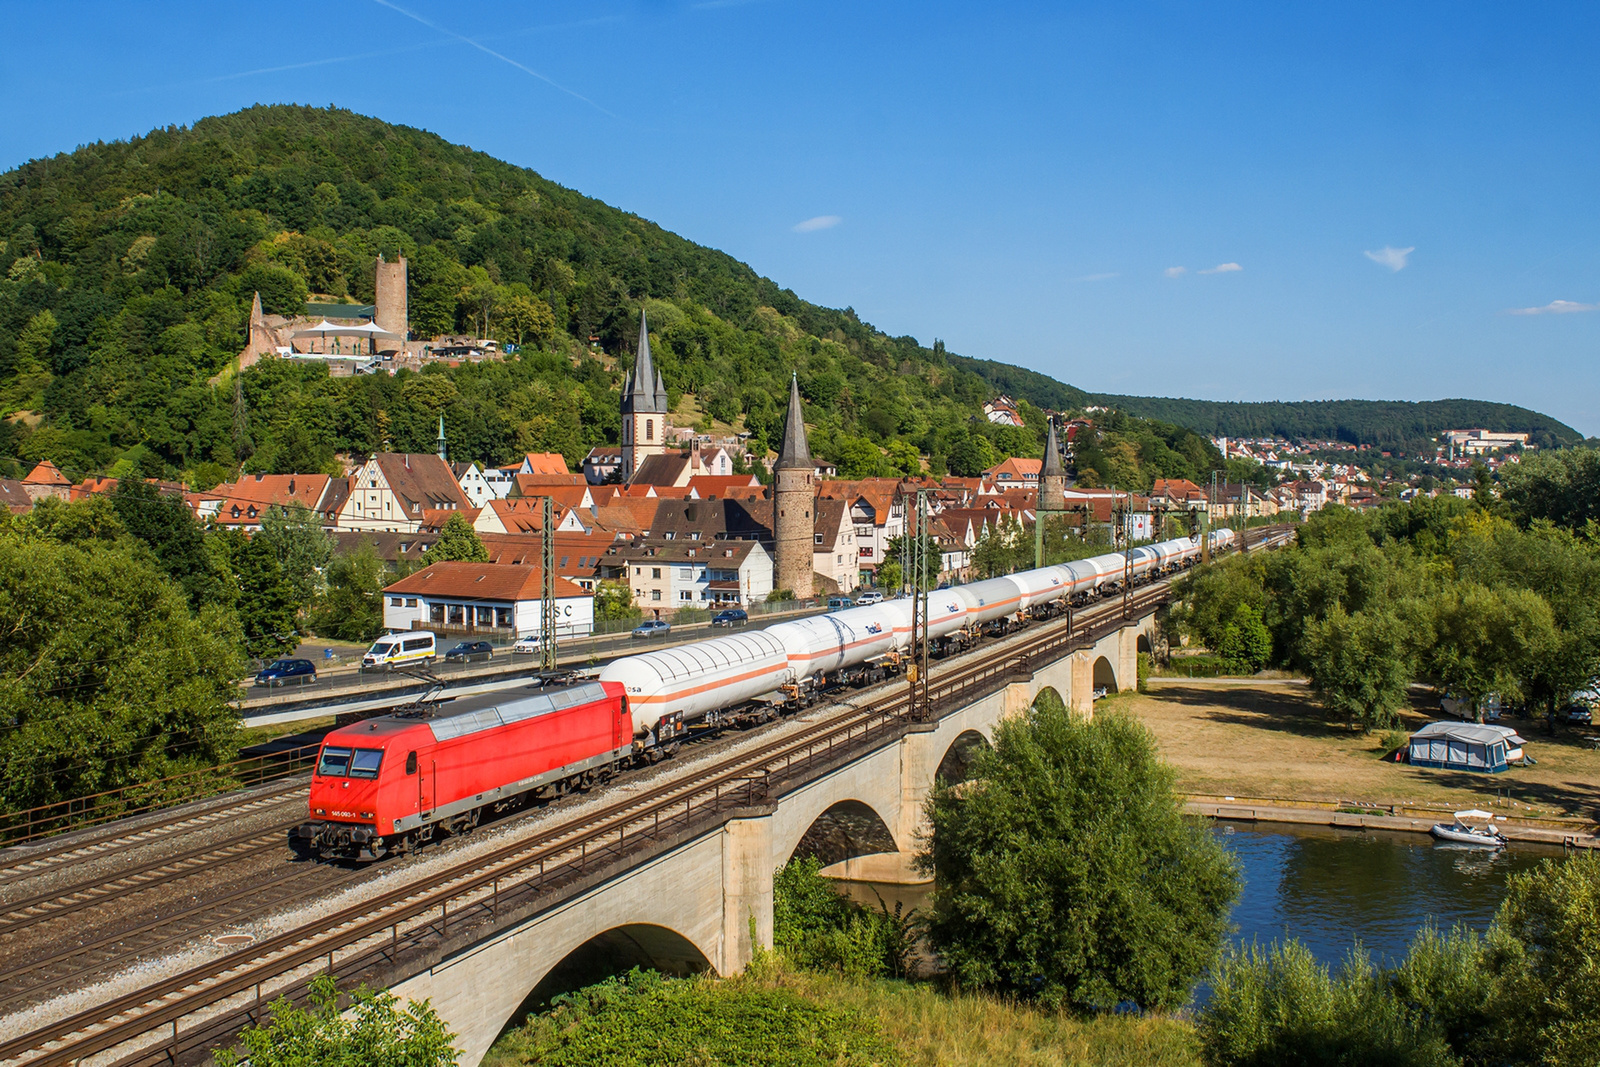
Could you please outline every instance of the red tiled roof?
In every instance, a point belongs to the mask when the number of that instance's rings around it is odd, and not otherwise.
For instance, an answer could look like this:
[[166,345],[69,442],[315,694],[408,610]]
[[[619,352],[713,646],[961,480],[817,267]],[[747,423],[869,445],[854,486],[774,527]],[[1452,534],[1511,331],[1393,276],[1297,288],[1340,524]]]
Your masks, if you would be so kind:
[[71,481],[49,460],[41,460],[23,480],[23,484],[38,485],[68,486],[72,485]]
[[524,460],[532,475],[566,475],[570,473],[567,463],[563,455],[559,453],[527,453]]
[[[537,566],[456,561],[446,561],[433,564],[385,588],[385,594],[423,595],[476,600],[523,601],[540,599],[542,595],[542,570]],[[566,579],[558,576],[555,583],[557,597],[588,597],[588,593]]]

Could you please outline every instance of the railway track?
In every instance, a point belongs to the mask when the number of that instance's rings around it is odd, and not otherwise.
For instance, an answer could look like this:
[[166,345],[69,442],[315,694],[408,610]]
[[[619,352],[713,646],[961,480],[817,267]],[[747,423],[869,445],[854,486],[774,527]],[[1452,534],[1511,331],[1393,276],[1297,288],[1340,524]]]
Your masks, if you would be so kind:
[[273,806],[291,802],[307,791],[306,778],[295,777],[252,792],[244,799],[235,794],[185,805],[151,819],[139,818],[132,827],[122,824],[95,831],[63,834],[63,838],[47,846],[16,846],[0,851],[0,887],[69,864],[75,864],[125,852],[159,842],[164,838],[243,817]]
[[[727,816],[728,809],[767,801],[774,784],[816,773],[828,760],[853,759],[911,727],[905,687],[887,682],[883,696],[847,705],[798,731],[696,767],[693,772],[629,794],[563,824],[534,826],[531,833],[462,860],[224,957],[207,961],[39,1029],[0,1042],[0,1061],[34,1064],[65,1063],[108,1051],[146,1043],[150,1056],[131,1051],[116,1063],[172,1062],[169,1058],[211,1047],[258,1014],[263,997],[299,993],[314,970],[348,977],[447,937],[451,924],[497,917],[506,907],[555,891],[628,850]],[[1139,618],[1168,595],[1164,581],[1075,610],[1068,619],[1033,627],[1005,640],[1004,656],[966,654],[936,668],[929,683],[930,704],[958,706],[983,689],[1026,674],[1034,657],[1087,643],[1122,624],[1125,612]],[[32,963],[28,970],[56,987],[114,964],[118,952],[108,936]],[[176,946],[218,920],[203,906],[127,933],[143,953]],[[295,878],[286,874],[268,886],[254,885],[212,905],[261,914],[261,889],[283,890],[282,900],[293,899]],[[1247,540],[1247,547],[1269,547],[1286,535],[1268,529]],[[0,976],[0,1011],[16,1000],[7,988],[9,974]],[[975,651],[1001,651],[987,642]]]
[[[184,1048],[197,1048],[237,1028],[234,1012],[249,1005],[231,1003],[249,990],[266,997],[302,978],[297,972],[324,962],[338,973],[369,964],[372,951],[392,955],[447,934],[452,920],[485,911],[494,916],[515,897],[554,889],[624,851],[630,843],[655,840],[725,814],[729,808],[766,800],[771,779],[803,777],[827,761],[854,757],[910,727],[905,690],[893,685],[884,695],[845,707],[792,735],[712,761],[689,774],[620,798],[564,825],[550,827],[436,871],[425,882],[402,885],[251,946],[250,951],[207,962],[31,1033],[0,1044],[0,1057],[28,1063],[64,1062],[120,1046],[209,1008],[217,1017],[180,1037]],[[1026,672],[1029,659],[1053,646],[1097,639],[1100,632],[1121,623],[1121,598],[1076,611],[1072,620],[1031,629],[1007,642],[1004,657],[967,656],[933,673],[929,696],[936,703],[963,702],[985,685],[1001,684]],[[1159,585],[1135,592],[1129,606],[1139,614],[1166,594]],[[366,943],[387,933],[388,947]]]

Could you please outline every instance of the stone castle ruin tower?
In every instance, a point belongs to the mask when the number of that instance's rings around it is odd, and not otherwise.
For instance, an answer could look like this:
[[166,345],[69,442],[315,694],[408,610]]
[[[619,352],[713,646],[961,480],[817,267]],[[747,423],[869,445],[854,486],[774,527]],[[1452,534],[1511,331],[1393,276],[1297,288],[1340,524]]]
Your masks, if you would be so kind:
[[649,346],[646,314],[641,310],[640,331],[634,367],[623,384],[621,410],[622,481],[629,484],[647,456],[663,454],[665,449],[668,395],[659,372],[654,368]]
[[401,350],[408,335],[407,260],[399,256],[395,262],[389,264],[380,253],[375,266],[375,324],[384,330],[396,334],[401,341],[381,340],[377,343],[380,351]]
[[775,584],[777,588],[790,590],[796,598],[807,599],[813,595],[813,563],[815,487],[815,465],[808,449],[797,379],[792,377],[791,392],[780,453],[775,466],[774,534],[775,538]]

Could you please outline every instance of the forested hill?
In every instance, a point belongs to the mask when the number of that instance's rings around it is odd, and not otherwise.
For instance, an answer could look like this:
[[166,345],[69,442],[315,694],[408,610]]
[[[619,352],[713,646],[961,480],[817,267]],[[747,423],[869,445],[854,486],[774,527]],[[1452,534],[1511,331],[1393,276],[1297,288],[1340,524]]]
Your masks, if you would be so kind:
[[[502,463],[523,450],[558,450],[574,463],[593,445],[617,441],[620,372],[632,353],[641,306],[649,313],[653,349],[680,421],[750,430],[758,444],[776,440],[790,370],[799,373],[815,452],[857,477],[931,468],[970,474],[1008,454],[1041,455],[1044,420],[1024,401],[1025,429],[991,426],[981,412],[997,387],[912,338],[891,338],[844,311],[811,305],[730,257],[519,168],[427,133],[334,109],[271,105],[31,162],[0,177],[0,476],[50,457],[70,474],[135,472],[208,484],[238,471],[308,470],[381,447],[431,451],[442,414],[455,457]],[[521,344],[522,354],[503,363],[331,380],[324,368],[269,359],[235,376],[252,294],[260,291],[267,313],[298,312],[309,296],[372,302],[375,256],[410,260],[409,308],[414,337],[459,331]],[[1222,462],[1213,447],[1191,432],[1141,419],[1107,426],[1088,476],[1136,486],[1158,476],[1200,476]]]
[[[810,304],[730,257],[520,168],[420,131],[334,109],[265,105],[120,142],[92,144],[0,174],[0,477],[48,457],[75,478],[90,473],[180,478],[202,488],[237,473],[337,469],[336,454],[359,455],[383,447],[432,452],[442,414],[454,457],[498,464],[525,450],[561,451],[572,462],[619,437],[618,388],[643,307],[677,419],[707,428],[748,429],[758,447],[777,438],[790,371],[799,373],[814,450],[850,477],[930,469],[972,474],[1006,455],[1041,455],[1044,423],[1034,404],[1069,409],[1093,398],[1034,371],[957,356],[876,330],[853,313]],[[324,367],[268,360],[235,375],[253,293],[260,292],[267,313],[296,313],[310,298],[372,302],[376,255],[410,260],[409,308],[414,337],[457,332],[517,342],[524,351],[502,363],[332,380]],[[1145,487],[1158,476],[1202,478],[1223,463],[1208,441],[1174,423],[1195,413],[1178,407],[1164,418],[1103,417],[1078,452],[1083,480]],[[1026,429],[990,425],[981,406],[999,391],[1018,397]],[[1130,397],[1126,411],[1159,415]]]
[[1514,405],[1467,399],[1453,399],[1419,402],[1352,400],[1287,402],[1230,402],[1101,394],[1090,396],[1085,402],[1118,407],[1134,415],[1169,421],[1211,436],[1244,437],[1276,436],[1415,449],[1426,448],[1428,440],[1449,429],[1485,428],[1500,432],[1528,432],[1533,443],[1543,448],[1572,445],[1583,441],[1582,433],[1548,416]]

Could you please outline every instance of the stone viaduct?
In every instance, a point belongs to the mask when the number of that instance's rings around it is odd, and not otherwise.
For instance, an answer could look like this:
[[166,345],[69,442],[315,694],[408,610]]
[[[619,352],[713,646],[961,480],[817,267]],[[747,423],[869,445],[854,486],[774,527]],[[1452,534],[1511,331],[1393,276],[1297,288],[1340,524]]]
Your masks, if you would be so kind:
[[458,1037],[463,1064],[475,1066],[520,1006],[538,991],[559,992],[639,964],[677,975],[710,969],[723,976],[740,972],[752,958],[755,945],[773,942],[773,873],[790,859],[809,831],[833,818],[869,831],[850,831],[839,859],[858,854],[918,850],[925,799],[941,772],[946,776],[980,737],[986,741],[1001,718],[1026,710],[1040,693],[1050,688],[1078,713],[1092,714],[1094,690],[1133,687],[1139,652],[1150,648],[1154,616],[1145,616],[993,693],[954,710],[787,792],[759,808],[737,813],[721,826],[625,870],[569,900],[448,955],[390,988],[402,998],[429,998]]

